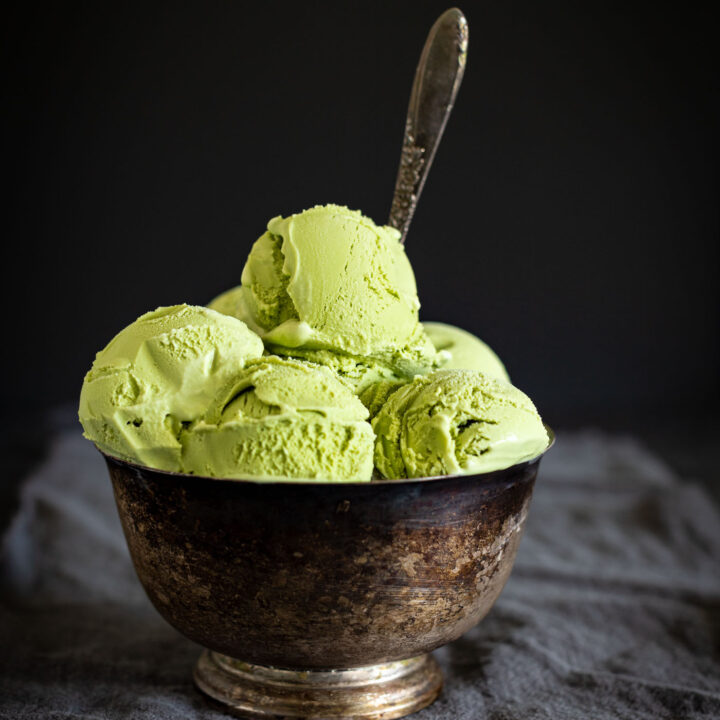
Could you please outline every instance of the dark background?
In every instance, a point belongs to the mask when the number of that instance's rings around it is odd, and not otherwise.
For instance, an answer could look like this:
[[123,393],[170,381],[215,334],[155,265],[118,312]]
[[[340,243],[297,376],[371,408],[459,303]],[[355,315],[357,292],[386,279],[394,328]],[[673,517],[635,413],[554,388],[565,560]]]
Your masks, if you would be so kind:
[[[3,288],[5,333],[3,407],[7,414],[19,406],[38,416],[49,406],[76,401],[84,374],[98,349],[139,314],[164,303],[203,303],[237,283],[249,247],[271,217],[327,202],[346,204],[384,222],[390,205],[410,84],[426,33],[448,2],[364,2],[352,3],[33,3],[16,9],[4,22],[4,138],[7,176]],[[463,7],[470,25],[469,60],[464,82],[406,244],[417,278],[424,319],[441,319],[476,332],[499,352],[516,383],[530,394],[549,423],[562,427],[592,424],[639,432],[648,426],[703,428],[718,400],[720,305],[718,287],[718,87],[714,67],[715,25],[699,5],[685,3],[670,10],[651,4],[468,2]]]

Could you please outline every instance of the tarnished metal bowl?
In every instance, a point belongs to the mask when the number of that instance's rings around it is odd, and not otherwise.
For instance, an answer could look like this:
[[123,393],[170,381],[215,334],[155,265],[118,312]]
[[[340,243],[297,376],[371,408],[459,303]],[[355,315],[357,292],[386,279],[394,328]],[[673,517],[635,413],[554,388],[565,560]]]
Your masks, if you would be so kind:
[[124,532],[138,577],[159,613],[182,634],[209,649],[196,668],[196,681],[203,691],[246,717],[328,717],[397,718],[430,703],[439,693],[442,680],[436,665],[426,653],[461,636],[487,614],[508,579],[522,534],[540,457],[491,473],[366,483],[270,482],[208,478],[158,471],[105,455]]

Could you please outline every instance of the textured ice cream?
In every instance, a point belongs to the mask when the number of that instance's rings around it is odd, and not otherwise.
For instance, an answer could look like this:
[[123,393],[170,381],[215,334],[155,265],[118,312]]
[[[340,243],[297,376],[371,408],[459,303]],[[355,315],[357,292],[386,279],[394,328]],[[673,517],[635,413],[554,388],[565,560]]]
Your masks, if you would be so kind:
[[121,332],[99,353],[83,384],[79,414],[86,436],[108,454],[156,468],[213,477],[311,479],[330,481],[370,481],[374,469],[385,479],[489,471],[535,457],[546,449],[548,437],[532,402],[511,384],[500,360],[487,345],[466,331],[440,323],[419,323],[415,277],[395,229],[378,226],[359,212],[328,204],[268,222],[268,230],[253,244],[238,286],[213,299],[207,308],[180,305],[149,312]]
[[424,329],[436,350],[443,354],[444,360],[442,364],[443,369],[460,369],[477,370],[488,376],[503,380],[509,381],[508,373],[499,358],[489,346],[474,335],[458,327],[438,322],[422,322]]
[[[421,325],[438,354],[436,365],[446,369],[462,369],[477,370],[488,376],[509,382],[509,376],[498,356],[480,339],[468,332],[457,327],[437,322],[423,322]],[[428,374],[429,369],[416,366],[414,372],[368,375],[365,382],[357,385],[356,389],[364,405],[368,408],[372,420],[391,394],[416,376]]]
[[184,472],[229,478],[252,477],[318,478],[329,481],[369,481],[372,475],[374,434],[367,420],[368,413],[357,397],[327,368],[275,357],[267,357],[251,363],[239,374],[235,384],[217,397],[203,419],[182,433]]
[[537,456],[547,448],[548,435],[533,403],[525,394],[510,384],[490,378],[476,371],[462,370],[442,370],[420,377],[392,392],[371,423],[376,434],[374,461],[377,469],[384,478],[418,477],[497,470]]
[[241,285],[226,291],[212,300],[208,305],[209,308],[221,313],[241,319],[240,314],[242,311],[241,298],[243,290]]
[[203,307],[178,305],[158,309],[142,316],[115,336],[97,356],[85,379],[81,392],[79,414],[86,436],[105,452],[128,460],[166,470],[179,470],[181,450],[179,435],[184,423],[194,422],[205,413],[209,404],[224,386],[234,381],[238,372],[248,360],[260,357],[263,351],[262,340],[239,320]]
[[360,392],[359,396],[364,406],[368,409],[370,420],[374,418],[386,402],[391,394],[408,383],[408,380],[381,380],[369,386]]
[[327,350],[314,350],[290,349],[272,345],[272,350],[278,354],[292,357],[323,365],[333,370],[344,383],[355,392],[359,394],[378,381],[399,381],[406,382],[419,374],[425,374],[439,367],[441,358],[435,351],[430,342],[419,329],[412,339],[412,344],[398,349],[369,356],[348,355]]
[[403,249],[398,231],[391,227],[378,226],[359,212],[335,205],[318,206],[286,218],[277,217],[268,222],[268,231],[254,244],[242,273],[239,317],[260,334],[267,344],[289,348],[326,349],[346,354],[364,356],[379,353],[393,353],[409,344],[418,331],[419,304],[413,271]]
[[326,205],[313,208],[286,218],[276,217],[268,223],[268,230],[254,244],[242,274],[242,285],[225,292],[210,303],[210,307],[243,320],[262,337],[269,351],[325,365],[335,371],[347,386],[358,392],[381,380],[411,379],[439,367],[441,360],[418,320],[419,303],[413,272],[395,229],[376,225],[360,213],[337,205]]
[[[274,352],[280,355],[319,364],[329,368],[335,372],[343,383],[359,395],[369,387],[380,382],[408,381],[419,374],[425,374],[439,367],[448,356],[437,354],[431,341],[419,324],[406,346],[390,351],[380,352],[373,355],[355,355],[324,349],[291,348],[274,345],[270,346]],[[211,301],[207,307],[235,317],[242,317],[242,286],[238,286],[222,294]]]

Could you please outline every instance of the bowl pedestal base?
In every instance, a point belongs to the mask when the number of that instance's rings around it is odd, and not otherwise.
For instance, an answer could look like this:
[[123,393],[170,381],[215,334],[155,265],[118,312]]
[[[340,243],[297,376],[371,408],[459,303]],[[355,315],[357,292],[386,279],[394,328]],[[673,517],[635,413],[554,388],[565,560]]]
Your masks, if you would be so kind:
[[259,720],[302,718],[308,720],[389,720],[406,716],[431,704],[439,695],[442,685],[442,674],[435,660],[428,654],[404,660],[357,668],[319,671],[288,670],[250,664],[206,649],[200,657],[194,670],[194,680],[200,690],[222,706],[225,711],[241,717]]

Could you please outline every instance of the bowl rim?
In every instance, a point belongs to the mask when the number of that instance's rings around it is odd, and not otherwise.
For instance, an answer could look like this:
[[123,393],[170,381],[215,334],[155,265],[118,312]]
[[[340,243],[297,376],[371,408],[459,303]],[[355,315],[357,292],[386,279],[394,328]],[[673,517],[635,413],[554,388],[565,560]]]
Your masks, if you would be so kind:
[[229,478],[208,476],[164,470],[140,464],[106,452],[93,443],[103,457],[120,465],[128,466],[140,472],[164,475],[169,477],[213,482],[247,484],[258,486],[330,486],[335,488],[346,487],[374,487],[390,485],[429,483],[452,479],[471,479],[480,480],[494,478],[507,474],[513,474],[518,470],[532,464],[537,464],[556,442],[556,436],[551,427],[544,423],[548,436],[548,443],[544,450],[533,457],[503,468],[479,473],[462,473],[412,478],[380,479],[372,479],[368,481],[339,481],[335,480],[264,477]]

